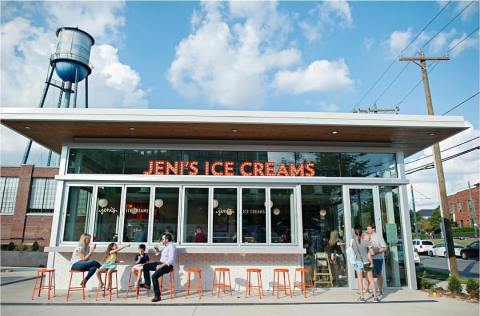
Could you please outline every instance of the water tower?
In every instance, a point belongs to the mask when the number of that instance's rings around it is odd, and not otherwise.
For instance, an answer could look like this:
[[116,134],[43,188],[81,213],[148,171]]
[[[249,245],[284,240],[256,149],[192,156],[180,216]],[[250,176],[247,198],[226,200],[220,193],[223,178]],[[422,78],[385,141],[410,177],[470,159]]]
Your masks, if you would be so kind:
[[[91,74],[92,68],[89,63],[91,47],[94,45],[94,38],[86,32],[76,27],[62,27],[56,30],[58,41],[57,47],[55,53],[51,55],[47,78],[40,102],[39,107],[43,108],[48,91],[50,86],[57,87],[60,91],[57,107],[70,107],[71,94],[74,95],[72,106],[77,107],[78,83],[85,79],[85,107],[88,108],[88,76]],[[29,140],[22,160],[22,164],[26,164],[33,141]],[[52,79],[54,71],[61,81]],[[51,150],[49,153],[47,165],[50,165],[51,157]]]

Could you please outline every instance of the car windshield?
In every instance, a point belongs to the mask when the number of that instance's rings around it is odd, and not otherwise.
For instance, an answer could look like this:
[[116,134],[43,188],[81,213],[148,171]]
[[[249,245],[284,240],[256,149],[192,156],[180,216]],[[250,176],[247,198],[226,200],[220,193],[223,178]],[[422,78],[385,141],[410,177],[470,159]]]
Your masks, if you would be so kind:
[[480,244],[477,242],[475,242],[471,244],[467,247],[471,248],[475,248],[476,249],[477,247],[478,249]]

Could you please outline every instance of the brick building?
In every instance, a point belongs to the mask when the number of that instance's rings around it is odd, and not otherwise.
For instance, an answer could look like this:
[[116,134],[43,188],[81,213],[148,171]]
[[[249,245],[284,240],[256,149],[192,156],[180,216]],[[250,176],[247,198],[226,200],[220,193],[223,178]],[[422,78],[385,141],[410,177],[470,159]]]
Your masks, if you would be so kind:
[[19,167],[0,167],[0,244],[7,244],[12,242],[16,245],[25,244],[31,244],[36,240],[41,247],[48,246],[50,237],[55,198],[56,184],[54,177],[58,174],[58,167],[36,167],[32,165],[23,165]]
[[[449,196],[448,197],[448,201],[450,212],[453,216],[453,220],[457,223],[459,227],[472,227],[472,220],[471,212],[469,208],[469,204],[470,194],[469,189],[466,189]],[[479,220],[479,208],[480,186],[479,182],[472,187],[471,192],[473,200],[474,209],[475,217],[475,221],[478,226]]]

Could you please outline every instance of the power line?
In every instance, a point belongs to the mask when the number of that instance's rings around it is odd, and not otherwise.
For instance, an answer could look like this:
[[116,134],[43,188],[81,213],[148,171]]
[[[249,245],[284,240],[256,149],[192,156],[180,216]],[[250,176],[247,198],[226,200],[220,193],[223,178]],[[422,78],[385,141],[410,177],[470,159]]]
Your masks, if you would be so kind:
[[447,53],[448,54],[456,48],[472,35],[479,30],[479,27],[478,27],[470,33],[463,39],[456,44],[451,48],[450,49]]
[[443,114],[441,115],[445,115],[454,110],[465,103],[472,99],[480,93],[480,91],[476,93],[471,96],[460,103],[456,105],[449,110]]
[[[434,164],[433,162],[405,171],[406,175],[414,173],[420,171],[424,170],[433,169],[434,168]],[[479,150],[480,146],[476,146],[476,147],[471,148],[456,154],[446,157],[441,160],[441,162],[447,161],[458,157],[473,151],[475,150]]]
[[[463,145],[472,141],[480,138],[480,136],[476,136],[478,137],[475,137],[459,144],[452,146],[441,151],[441,152],[445,152],[446,151],[460,146]],[[426,158],[430,157],[433,155],[429,155],[407,162],[405,162],[405,165],[408,164],[421,160],[425,159]]]
[[411,63],[406,63],[404,67],[402,69],[390,83],[382,92],[377,98],[374,103],[376,104],[379,100],[390,88],[398,79],[400,76],[406,69],[410,64]]
[[356,107],[359,107],[361,103],[376,86],[385,75],[397,61],[398,57],[402,55],[404,51],[410,47],[418,38],[423,32],[441,13],[450,5],[451,1],[448,1],[434,17],[423,27],[421,31],[417,33],[417,34],[410,42],[393,60],[385,70],[369,89],[367,91],[356,104]]
[[439,31],[431,38],[422,46],[422,50],[424,48],[435,38],[449,25],[461,15],[468,7],[472,5],[475,1],[472,1],[467,5],[453,18]]

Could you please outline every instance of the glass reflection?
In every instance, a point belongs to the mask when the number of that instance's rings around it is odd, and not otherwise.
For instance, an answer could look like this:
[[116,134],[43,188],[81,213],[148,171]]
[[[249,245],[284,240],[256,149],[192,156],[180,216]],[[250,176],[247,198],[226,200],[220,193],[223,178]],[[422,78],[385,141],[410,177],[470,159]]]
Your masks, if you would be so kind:
[[345,247],[344,211],[341,186],[302,186],[302,203],[303,235],[303,242],[306,253],[304,256],[304,264],[311,272],[316,287],[324,286],[329,287],[346,287],[348,284]]
[[263,188],[244,188],[242,191],[242,243],[266,243],[266,210],[265,206],[266,202],[266,190]]
[[175,243],[177,236],[178,217],[179,197],[179,188],[158,187],[155,189],[154,210],[153,237],[153,241],[157,243],[161,241],[161,237],[163,233],[170,233]]
[[96,213],[96,219],[93,240],[99,242],[117,242],[118,238],[120,214],[121,197],[122,187],[98,187]]
[[270,209],[271,219],[271,243],[292,243],[293,239],[293,217],[294,211],[294,196],[293,189],[275,189],[271,188],[270,192],[272,204]]
[[237,189],[233,188],[214,188],[213,211],[213,243],[237,243]]
[[72,187],[69,188],[69,194],[66,213],[64,236],[63,241],[78,241],[82,233],[87,233],[90,214],[93,187]]
[[128,187],[126,195],[125,212],[125,217],[123,238],[124,242],[146,242],[147,238],[149,214],[150,194],[150,187]]
[[183,241],[191,243],[207,243],[208,239],[208,208],[209,188],[185,188],[185,203],[183,237]]

